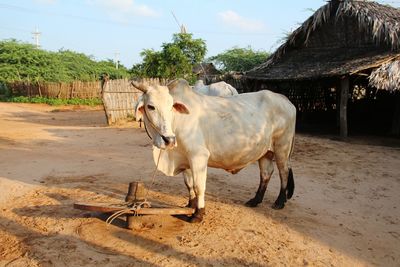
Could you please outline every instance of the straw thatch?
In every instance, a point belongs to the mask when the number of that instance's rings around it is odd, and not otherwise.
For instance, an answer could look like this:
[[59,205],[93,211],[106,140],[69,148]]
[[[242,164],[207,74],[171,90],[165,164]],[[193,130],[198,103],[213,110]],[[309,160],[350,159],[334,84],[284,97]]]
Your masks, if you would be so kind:
[[246,77],[251,79],[275,81],[314,79],[352,74],[364,70],[376,68],[400,55],[400,10],[392,7],[366,1],[332,0],[318,10],[288,37],[287,41],[278,48],[276,52],[269,57],[267,61],[246,73]]
[[194,66],[192,72],[197,76],[197,80],[198,79],[206,80],[212,77],[215,77],[222,74],[221,73],[219,70],[217,70],[213,63],[201,63]]
[[382,64],[381,66],[373,71],[369,77],[369,85],[378,89],[388,90],[389,91],[400,90],[400,60],[395,60]]

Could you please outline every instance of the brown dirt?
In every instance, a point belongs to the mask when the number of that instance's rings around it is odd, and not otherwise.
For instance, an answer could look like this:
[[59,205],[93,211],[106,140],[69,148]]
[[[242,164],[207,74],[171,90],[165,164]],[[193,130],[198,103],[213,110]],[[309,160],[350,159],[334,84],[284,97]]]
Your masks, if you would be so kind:
[[[190,224],[178,218],[167,216],[151,216],[138,218],[136,230],[125,230],[121,220],[107,227],[101,214],[72,209],[72,203],[82,201],[117,201],[123,199],[129,181],[140,180],[149,185],[154,165],[152,160],[150,143],[143,129],[138,129],[136,125],[121,125],[117,127],[106,127],[102,110],[63,107],[58,109],[42,105],[0,103],[0,266],[247,266],[311,265],[318,266],[400,266],[400,149],[395,145],[384,146],[365,137],[362,142],[340,142],[324,137],[297,135],[295,151],[292,162],[296,185],[294,198],[288,202],[284,210],[276,211],[270,208],[278,193],[280,183],[275,171],[264,201],[258,208],[247,208],[242,204],[252,197],[258,186],[258,167],[253,165],[235,175],[214,169],[209,170],[206,201],[208,213],[201,224]],[[150,192],[150,198],[177,205],[186,204],[186,190],[181,176],[169,177],[159,174]]]

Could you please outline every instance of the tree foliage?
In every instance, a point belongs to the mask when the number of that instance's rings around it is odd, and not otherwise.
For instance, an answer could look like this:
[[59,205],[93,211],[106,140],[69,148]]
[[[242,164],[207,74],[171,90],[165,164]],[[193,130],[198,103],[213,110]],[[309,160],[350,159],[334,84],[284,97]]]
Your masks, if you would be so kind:
[[51,52],[35,48],[33,45],[19,42],[15,40],[0,41],[0,82],[25,81],[40,81],[63,82],[67,82],[75,80],[88,81],[92,81],[100,79],[103,74],[107,74],[112,78],[122,78],[129,77],[128,71],[123,65],[117,70],[111,60],[105,61],[96,61],[90,57],[84,54],[75,52],[68,50],[61,50],[57,52]]
[[215,56],[209,58],[209,61],[213,62],[215,66],[224,72],[235,71],[241,72],[247,71],[262,63],[266,61],[266,60],[269,55],[266,51],[254,51],[251,47],[243,48],[235,47]]
[[152,49],[144,49],[140,54],[143,59],[142,63],[133,66],[131,72],[134,76],[147,77],[155,77],[171,79],[176,78],[185,78],[191,80],[194,76],[192,72],[193,66],[199,63],[201,63],[204,58],[206,51],[206,43],[201,39],[193,39],[191,34],[183,33],[173,34],[173,38],[171,43],[163,43],[160,51],[156,51]]

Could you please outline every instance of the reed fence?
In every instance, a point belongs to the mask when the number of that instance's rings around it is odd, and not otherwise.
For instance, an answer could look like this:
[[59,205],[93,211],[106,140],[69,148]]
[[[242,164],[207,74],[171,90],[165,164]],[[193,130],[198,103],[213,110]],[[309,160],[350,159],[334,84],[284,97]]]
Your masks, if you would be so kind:
[[7,87],[13,96],[41,97],[56,98],[64,99],[79,98],[85,99],[92,98],[101,98],[101,81],[86,82],[78,81],[68,83],[54,82],[18,82],[8,83]]
[[[139,98],[143,93],[131,85],[131,81],[124,79],[120,79],[118,80],[107,80],[103,82],[102,98],[106,116],[109,125],[115,124],[116,122],[130,118],[134,118],[135,114],[135,109],[137,102]],[[141,79],[141,81],[146,83],[150,85],[155,85],[159,84],[164,85],[167,83],[167,80],[154,78],[149,78],[147,79]]]

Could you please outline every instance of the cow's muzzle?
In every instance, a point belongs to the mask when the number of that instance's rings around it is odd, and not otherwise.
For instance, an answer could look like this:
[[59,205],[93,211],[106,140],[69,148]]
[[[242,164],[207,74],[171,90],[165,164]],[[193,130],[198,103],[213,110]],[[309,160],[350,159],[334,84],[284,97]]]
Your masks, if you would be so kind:
[[175,136],[167,136],[161,135],[162,138],[165,143],[166,147],[174,147],[176,144],[176,140]]

